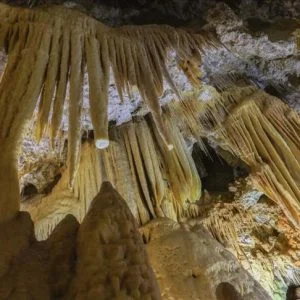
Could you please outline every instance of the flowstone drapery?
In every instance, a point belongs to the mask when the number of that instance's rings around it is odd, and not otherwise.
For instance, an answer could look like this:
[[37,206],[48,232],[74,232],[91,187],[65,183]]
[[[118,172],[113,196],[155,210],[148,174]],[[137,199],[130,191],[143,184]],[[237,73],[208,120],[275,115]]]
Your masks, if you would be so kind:
[[30,212],[36,228],[38,239],[46,239],[53,229],[67,213],[71,213],[82,221],[91,204],[92,199],[96,196],[103,181],[109,180],[126,202],[136,220],[137,224],[142,225],[157,217],[167,217],[176,221],[182,218],[197,215],[197,207],[195,203],[201,198],[201,182],[194,162],[177,125],[167,118],[165,121],[171,140],[174,145],[173,151],[168,151],[161,139],[151,117],[147,115],[146,117],[140,117],[133,122],[129,122],[120,126],[110,127],[109,134],[111,142],[109,147],[99,153],[92,141],[87,141],[82,145],[81,154],[77,175],[75,179],[73,192],[68,189],[66,171],[52,193],[43,199],[36,198],[22,204],[22,209]]
[[160,139],[153,123],[149,118],[142,118],[134,122],[111,128],[110,134],[113,141],[109,148],[102,153],[103,167],[99,162],[95,164],[95,148],[89,144],[83,145],[85,153],[80,165],[75,185],[75,195],[80,198],[80,203],[85,203],[88,208],[91,197],[91,193],[97,191],[97,187],[101,184],[99,172],[104,171],[108,179],[116,188],[126,201],[130,201],[128,205],[139,224],[145,224],[152,218],[166,216],[175,220],[179,219],[189,210],[189,206],[198,200],[201,195],[201,182],[193,160],[176,125],[170,120],[165,120],[166,127],[170,135],[170,139],[175,146],[173,151],[168,151]]

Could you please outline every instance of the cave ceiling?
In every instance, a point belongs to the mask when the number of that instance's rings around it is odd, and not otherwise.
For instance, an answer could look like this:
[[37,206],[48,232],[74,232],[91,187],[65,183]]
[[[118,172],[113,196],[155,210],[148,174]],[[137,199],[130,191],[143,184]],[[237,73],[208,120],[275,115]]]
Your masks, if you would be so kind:
[[[83,12],[108,25],[117,27],[126,24],[167,24],[175,26],[191,28],[196,31],[204,28],[213,32],[223,45],[205,52],[202,57],[201,74],[203,83],[216,86],[219,78],[233,74],[244,76],[253,81],[255,85],[282,99],[296,110],[300,110],[300,84],[299,39],[297,33],[299,29],[300,1],[201,1],[178,1],[174,0],[158,1],[110,1],[5,1],[15,6],[37,7],[52,4],[60,4]],[[130,99],[125,94],[125,101],[121,104],[112,78],[109,87],[109,120],[118,125],[131,120],[133,115],[144,115],[148,110],[135,91]],[[33,162],[58,157],[48,151],[48,142],[45,138],[37,145],[31,137],[27,135],[23,147],[19,161],[21,169],[27,168],[28,164],[32,165]],[[192,88],[183,71],[177,68],[178,60],[174,54],[170,53],[168,64],[169,71],[178,89],[184,93]],[[84,77],[85,83],[83,91],[83,104],[82,127],[86,132],[92,129],[91,122],[88,111],[89,107],[88,100],[89,89],[87,76]],[[174,98],[174,93],[167,85],[160,99],[162,105],[167,103]],[[67,110],[65,109],[62,128],[65,132],[68,127]],[[0,57],[0,73],[5,64],[6,56],[2,53]],[[211,96],[206,91],[205,98],[210,100]]]

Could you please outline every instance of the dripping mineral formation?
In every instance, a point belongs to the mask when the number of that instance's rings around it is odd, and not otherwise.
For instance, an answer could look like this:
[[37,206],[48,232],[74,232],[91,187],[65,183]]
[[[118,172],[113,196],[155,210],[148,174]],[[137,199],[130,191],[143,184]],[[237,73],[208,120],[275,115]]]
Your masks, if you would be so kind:
[[184,0],[150,1],[130,0],[80,1],[7,1],[0,2],[0,299],[181,299],[185,300],[256,299],[298,299],[300,286],[300,70],[299,50],[300,14],[300,0],[280,1],[208,1]]

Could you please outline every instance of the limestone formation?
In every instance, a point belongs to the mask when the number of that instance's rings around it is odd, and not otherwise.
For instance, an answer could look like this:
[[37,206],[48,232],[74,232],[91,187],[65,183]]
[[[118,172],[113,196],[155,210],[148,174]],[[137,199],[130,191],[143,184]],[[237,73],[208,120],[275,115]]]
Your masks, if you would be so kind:
[[51,194],[46,197],[37,197],[21,204],[21,209],[29,212],[36,225],[36,234],[39,239],[44,239],[49,235],[55,226],[63,217],[69,213],[82,220],[89,208],[92,200],[97,195],[103,180],[109,180],[126,201],[138,224],[145,224],[154,217],[168,217],[174,220],[179,220],[183,217],[191,216],[197,214],[195,203],[201,196],[201,182],[191,155],[186,147],[182,136],[176,124],[170,120],[165,120],[172,142],[175,147],[173,151],[168,151],[160,138],[153,122],[149,116],[126,124],[110,128],[110,137],[112,141],[109,148],[99,153],[91,141],[87,141],[82,145],[81,156],[73,191],[69,189],[67,183],[68,173],[64,172],[59,182]]
[[213,300],[226,299],[226,291],[223,291],[220,296],[218,290],[225,282],[231,286],[237,296],[235,299],[271,299],[255,280],[251,278],[250,274],[241,267],[234,256],[229,252],[220,244],[209,236],[208,232],[204,228],[199,225],[193,228],[186,226],[181,226],[173,221],[168,219],[158,219],[151,222],[140,230],[146,242],[150,260],[152,264],[160,286],[162,295],[164,299],[191,299],[204,300],[209,299]]
[[150,299],[183,300],[258,299],[297,299],[300,285],[300,124],[299,105],[300,85],[299,35],[300,0],[259,0],[168,0],[164,1],[134,0],[71,1],[59,0],[2,0],[0,4],[0,299]]
[[0,225],[0,299],[128,299],[160,299],[159,289],[148,259],[145,247],[141,236],[138,231],[133,217],[125,202],[108,182],[102,184],[100,192],[93,201],[89,211],[80,226],[73,216],[69,215],[64,218],[55,229],[47,240],[40,242],[36,241],[34,234],[34,225],[27,213],[21,212],[12,220]]
[[171,103],[170,111],[173,118],[179,115],[181,119],[182,128],[201,142],[201,138],[207,137],[213,140],[219,145],[244,161],[252,168],[252,178],[257,187],[277,203],[283,210],[294,225],[299,226],[300,201],[299,178],[300,166],[299,139],[300,121],[299,114],[291,109],[280,100],[259,90],[252,85],[248,85],[242,80],[240,88],[233,87],[233,83],[239,81],[236,79],[228,79],[218,80],[218,88],[222,90],[220,94],[215,90],[215,100],[208,103],[198,101],[199,93],[189,95],[189,100]]
[[77,246],[77,252],[78,260],[76,266],[76,275],[71,285],[70,299],[160,299],[160,293],[152,270],[150,266],[144,245],[141,237],[139,234],[133,217],[125,202],[113,188],[110,183],[105,182],[102,186],[99,194],[92,203],[90,209],[81,225],[78,233]]

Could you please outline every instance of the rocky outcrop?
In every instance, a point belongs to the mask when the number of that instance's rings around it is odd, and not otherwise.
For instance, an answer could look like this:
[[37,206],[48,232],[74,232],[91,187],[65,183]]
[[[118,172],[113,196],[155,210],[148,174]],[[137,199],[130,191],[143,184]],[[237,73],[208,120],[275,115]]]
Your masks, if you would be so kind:
[[69,215],[59,224],[47,241],[41,242],[37,242],[34,237],[34,230],[32,221],[27,213],[21,212],[15,219],[8,223],[1,225],[0,242],[1,242],[0,257],[1,264],[0,281],[0,299],[59,299],[64,295],[68,288],[72,276],[75,263],[76,251],[76,236],[79,225],[75,218]]
[[[0,226],[0,299],[140,299],[209,299],[214,300],[225,299],[230,295],[240,299],[271,299],[258,283],[243,269],[234,256],[210,236],[208,232],[200,225],[192,226],[188,224],[181,225],[169,219],[156,219],[141,229],[142,237],[139,233],[134,218],[125,202],[109,183],[104,182],[100,191],[93,201],[89,211],[80,226],[73,216],[69,215],[58,225],[47,240],[38,243],[34,236],[34,226],[28,214],[22,211],[13,221]],[[159,286],[156,281],[155,274],[158,280]]]
[[160,293],[152,270],[150,266],[144,245],[141,237],[138,232],[134,219],[130,211],[125,202],[121,197],[112,187],[110,183],[106,182],[102,186],[100,193],[94,200],[90,209],[80,227],[77,240],[77,255],[76,274],[71,286],[70,299],[160,299]]
[[150,266],[142,238],[138,231],[133,217],[125,202],[109,183],[104,183],[99,194],[94,200],[88,213],[80,226],[74,217],[69,215],[58,225],[47,240],[38,243],[34,236],[34,226],[27,212],[20,212],[14,220],[0,225],[0,299],[123,299],[160,299],[160,295],[154,274]]
[[[158,219],[141,228],[141,231],[146,244],[149,257],[159,283],[163,299],[184,299],[207,300],[235,299],[252,300],[271,299],[264,289],[255,281],[245,269],[243,269],[235,257],[219,243],[211,237],[207,231],[201,226],[191,227],[186,224],[182,225],[168,219]],[[229,295],[235,295],[235,298],[225,298]]]

